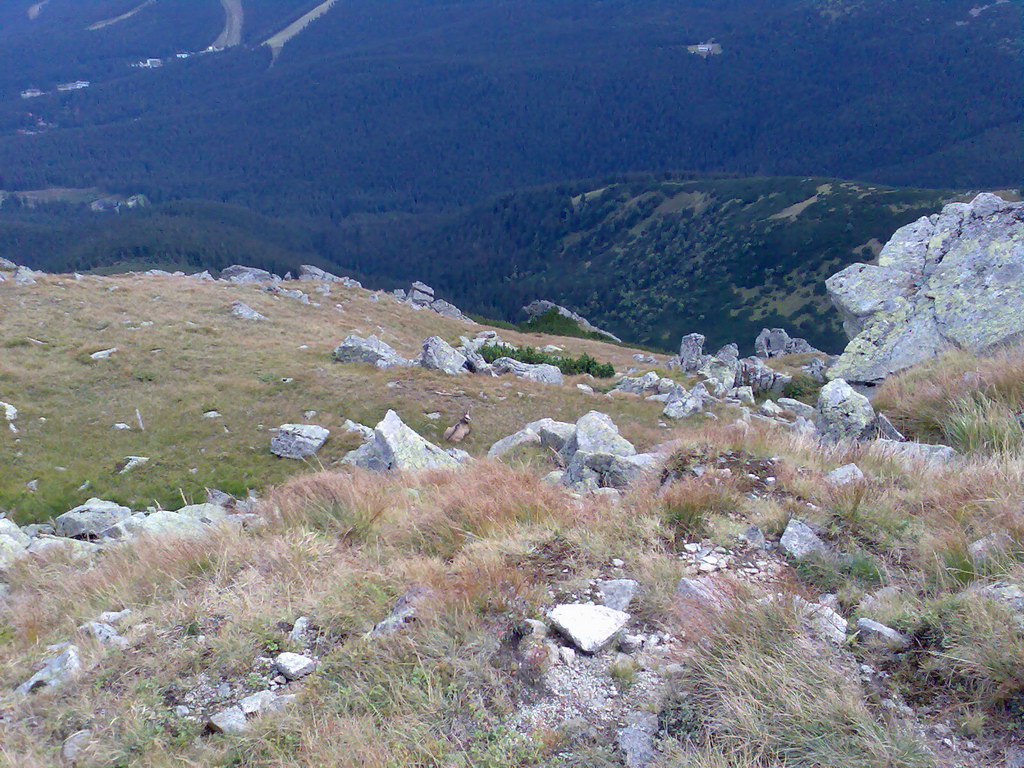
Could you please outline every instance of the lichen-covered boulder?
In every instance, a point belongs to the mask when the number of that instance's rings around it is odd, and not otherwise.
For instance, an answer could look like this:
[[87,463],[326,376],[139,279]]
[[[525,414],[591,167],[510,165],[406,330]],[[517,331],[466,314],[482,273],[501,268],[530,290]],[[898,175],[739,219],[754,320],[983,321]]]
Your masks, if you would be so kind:
[[317,425],[307,424],[285,424],[280,427],[271,442],[271,452],[278,457],[292,459],[304,459],[316,454],[325,443],[330,434],[329,430]]
[[869,437],[874,430],[875,412],[868,398],[855,391],[845,380],[837,379],[824,386],[819,394],[816,426],[822,438],[828,441],[859,440]]
[[1024,203],[1009,203],[987,192],[976,197],[973,202],[948,204],[941,213],[923,218],[897,231],[880,253],[877,265],[854,264],[825,281],[829,294],[852,341],[828,373],[829,378],[877,384],[890,375],[952,349],[980,351],[1024,338],[1024,314],[1019,310],[1024,291]]
[[496,359],[492,366],[493,371],[499,375],[510,373],[517,377],[545,384],[560,385],[564,382],[563,374],[556,366],[548,364],[528,364],[506,357]]
[[389,410],[385,417],[374,429],[374,437],[360,448],[346,456],[346,462],[371,471],[392,471],[401,472],[431,469],[453,469],[460,466],[460,462],[449,453],[426,440],[405,424],[395,412]]
[[363,363],[373,365],[382,370],[398,367],[406,367],[413,364],[397,353],[390,345],[374,336],[364,338],[353,334],[345,338],[333,353],[334,359],[339,362],[346,363]]
[[467,357],[439,337],[433,336],[424,340],[422,348],[421,366],[426,369],[440,371],[449,375],[455,375],[466,372]]
[[54,522],[55,535],[71,538],[93,538],[98,536],[107,529],[127,518],[131,515],[131,509],[112,502],[91,497],[87,502],[57,517]]

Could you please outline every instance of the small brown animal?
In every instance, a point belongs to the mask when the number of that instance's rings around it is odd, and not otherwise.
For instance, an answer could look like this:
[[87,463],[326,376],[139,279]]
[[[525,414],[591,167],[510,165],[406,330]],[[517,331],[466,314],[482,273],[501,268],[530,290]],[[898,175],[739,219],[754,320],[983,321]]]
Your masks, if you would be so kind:
[[472,432],[470,413],[466,412],[458,422],[446,429],[443,436],[446,441],[452,443],[458,443],[464,441]]

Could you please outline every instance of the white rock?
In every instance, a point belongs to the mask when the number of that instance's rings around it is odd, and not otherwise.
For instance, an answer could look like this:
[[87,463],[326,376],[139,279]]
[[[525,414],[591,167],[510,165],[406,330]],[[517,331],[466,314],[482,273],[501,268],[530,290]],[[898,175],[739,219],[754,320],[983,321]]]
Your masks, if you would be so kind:
[[795,518],[790,520],[780,541],[781,548],[797,560],[803,559],[815,553],[824,554],[829,551],[828,545],[823,542],[806,523]]
[[283,424],[271,441],[271,452],[275,455],[283,458],[296,459],[303,459],[313,455],[324,445],[330,434],[329,430],[317,425],[303,424]]
[[826,478],[829,483],[834,486],[843,486],[855,482],[863,481],[865,477],[863,473],[857,465],[851,463],[838,468],[828,473]]
[[278,655],[274,661],[274,668],[289,681],[299,679],[313,672],[316,666],[316,662],[311,658],[298,654],[290,652],[285,652]]
[[556,628],[580,650],[586,653],[594,653],[605,647],[626,625],[630,618],[629,614],[602,606],[583,604],[563,604],[557,606],[548,613],[548,618]]

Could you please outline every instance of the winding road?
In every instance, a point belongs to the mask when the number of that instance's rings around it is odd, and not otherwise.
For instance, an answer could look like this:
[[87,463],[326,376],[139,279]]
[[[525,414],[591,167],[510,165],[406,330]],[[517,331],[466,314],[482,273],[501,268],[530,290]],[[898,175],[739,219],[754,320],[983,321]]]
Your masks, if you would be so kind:
[[210,47],[218,49],[233,47],[241,44],[244,19],[244,12],[242,0],[220,0],[225,12],[225,25],[222,31]]

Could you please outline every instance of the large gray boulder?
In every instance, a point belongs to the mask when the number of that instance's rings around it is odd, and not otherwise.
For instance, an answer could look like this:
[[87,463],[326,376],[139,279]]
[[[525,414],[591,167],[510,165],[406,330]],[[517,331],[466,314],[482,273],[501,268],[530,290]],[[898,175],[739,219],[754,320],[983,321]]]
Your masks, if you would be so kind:
[[767,394],[773,397],[778,397],[784,392],[787,385],[792,382],[792,377],[777,371],[766,364],[760,357],[755,356],[739,360],[735,383],[736,387],[749,386],[755,395]]
[[439,337],[433,336],[424,340],[422,347],[422,353],[421,364],[423,368],[440,371],[449,375],[456,375],[466,372],[467,360],[465,356]]
[[220,278],[238,284],[245,284],[269,282],[279,282],[281,278],[265,270],[257,268],[240,265],[232,265],[221,271]]
[[577,421],[575,432],[562,448],[561,454],[564,459],[569,460],[579,451],[587,453],[603,453],[620,456],[630,456],[636,454],[636,448],[619,434],[619,430],[610,417],[598,411],[590,411]]
[[57,517],[53,524],[56,535],[71,538],[95,538],[112,526],[131,516],[132,510],[113,502],[91,497],[87,502]]
[[285,424],[280,427],[271,442],[271,452],[278,457],[293,459],[303,459],[316,454],[329,437],[330,431],[320,426],[308,424]]
[[731,357],[732,349],[725,348],[714,356],[706,359],[696,373],[703,379],[711,392],[717,396],[722,396],[730,390],[737,386],[737,377],[739,373],[740,365],[738,358]]
[[828,292],[852,341],[828,373],[829,377],[876,384],[892,374],[955,348],[980,351],[1024,338],[1024,314],[1019,307],[1024,291],[1024,203],[1009,203],[985,192],[970,202],[948,204],[940,214],[925,217],[897,231],[879,255],[877,265],[859,264],[850,266],[826,281]]
[[460,462],[446,451],[426,440],[405,424],[395,411],[389,410],[385,417],[375,428],[373,439],[345,457],[345,462],[372,471],[382,472],[389,471],[402,472],[432,469],[454,469],[460,466]]
[[345,338],[333,352],[334,359],[339,362],[346,363],[363,363],[373,365],[382,370],[399,367],[407,367],[413,364],[397,353],[390,345],[374,336],[364,338],[353,334]]
[[607,646],[629,621],[631,615],[608,607],[589,604],[563,604],[555,607],[548,614],[548,618],[556,629],[576,646],[582,652],[592,654]]
[[352,278],[335,275],[320,268],[312,265],[300,265],[298,280],[303,281],[322,282],[339,283],[347,287],[362,288],[362,284]]
[[511,374],[517,377],[544,384],[559,385],[563,384],[564,380],[563,374],[556,366],[548,364],[527,364],[505,356],[494,361],[491,368],[497,375]]
[[816,426],[823,440],[835,442],[847,440],[860,440],[869,437],[873,433],[875,422],[875,412],[868,398],[855,391],[845,380],[836,379],[824,386],[819,394]]
[[871,444],[871,451],[877,455],[896,460],[908,467],[921,466],[932,468],[948,465],[960,460],[961,456],[954,448],[944,445],[935,445],[913,442],[903,442],[885,439],[878,439]]

